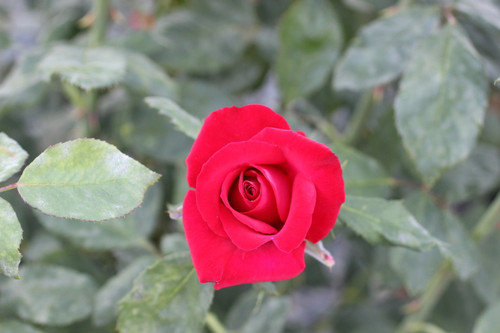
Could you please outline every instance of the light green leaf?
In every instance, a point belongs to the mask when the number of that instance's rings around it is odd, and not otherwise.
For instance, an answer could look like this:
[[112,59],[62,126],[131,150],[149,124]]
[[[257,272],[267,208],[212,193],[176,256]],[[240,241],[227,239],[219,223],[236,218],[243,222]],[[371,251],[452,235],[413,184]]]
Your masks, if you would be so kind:
[[174,98],[177,94],[177,88],[175,82],[169,77],[165,71],[154,62],[142,54],[129,51],[124,52],[126,63],[126,72],[124,78],[124,84],[128,86],[135,91],[144,95],[155,95],[170,98]]
[[500,302],[487,308],[481,315],[475,324],[474,328],[473,333],[497,333],[500,326]]
[[18,250],[22,239],[22,230],[16,215],[10,204],[0,197],[0,272],[10,277],[19,277],[18,267],[21,259],[21,255]]
[[103,251],[144,246],[146,239],[154,228],[156,224],[158,212],[161,210],[162,198],[159,185],[154,185],[146,194],[143,202],[140,207],[124,217],[100,222],[91,223],[85,221],[61,219],[36,212],[38,219],[44,227],[52,233],[68,239],[73,244],[80,248],[93,251]]
[[0,131],[0,182],[4,181],[19,171],[24,164],[28,156],[27,152],[23,150],[21,146],[14,140],[9,137],[4,133]]
[[500,256],[500,233],[494,232],[489,235],[480,243],[480,254],[479,267],[471,277],[470,281],[476,292],[484,301],[486,303],[492,304],[496,302],[500,299],[500,261],[498,260]]
[[337,68],[334,83],[336,89],[362,90],[394,80],[404,69],[413,50],[418,42],[437,30],[439,23],[439,10],[435,7],[414,7],[397,13],[393,16],[383,17],[363,27],[339,62]]
[[0,321],[0,332],[5,333],[43,333],[43,332],[28,324],[20,322],[16,320],[7,320],[5,321]]
[[401,201],[390,201],[378,198],[357,197],[348,195],[345,202],[341,208],[339,215],[340,219],[351,229],[370,243],[375,244],[390,244],[410,248],[416,250],[424,250],[436,244],[436,240],[417,221],[404,207]]
[[146,97],[145,102],[151,107],[159,110],[160,114],[168,116],[176,127],[190,137],[195,140],[201,128],[201,121],[197,118],[191,115],[175,103],[169,99],[161,97]]
[[76,46],[60,45],[52,48],[39,64],[38,68],[43,74],[47,81],[53,74],[57,74],[64,80],[83,89],[88,90],[108,87],[122,80],[125,74],[126,66],[126,61],[121,53],[111,48],[105,47],[90,48],[86,49]]
[[290,6],[282,18],[278,28],[280,44],[276,61],[276,68],[279,84],[285,101],[290,101],[295,98],[306,96],[313,92],[322,86],[332,71],[334,63],[340,52],[342,45],[342,31],[336,14],[330,3],[325,0],[300,0]]
[[431,186],[440,176],[444,170],[453,166],[466,158],[474,146],[480,128],[483,122],[487,101],[488,83],[483,71],[481,62],[473,48],[458,26],[450,25],[445,27],[437,34],[431,37],[421,44],[411,59],[400,86],[399,92],[395,102],[396,118],[397,127],[406,148],[426,183]]
[[386,196],[389,192],[392,180],[377,160],[365,154],[345,145],[339,143],[335,143],[332,148],[333,152],[337,155],[343,167],[343,175],[346,193],[350,195],[367,196]]
[[120,333],[140,333],[144,332],[153,333],[166,332],[170,333],[199,332],[203,323],[213,296],[213,284],[199,284],[188,252],[169,255],[158,261],[151,267],[139,276],[134,282],[134,286],[130,293],[120,302],[117,327]]
[[108,280],[105,285],[100,288],[95,297],[95,298],[92,316],[92,320],[95,325],[100,326],[106,325],[112,322],[115,318],[118,312],[118,303],[132,288],[134,279],[149,266],[154,263],[154,257],[150,256],[145,256],[137,259],[117,274]]
[[500,32],[500,20],[498,19],[500,16],[500,8],[499,3],[494,0],[458,0],[455,7],[457,11],[475,20],[480,20],[488,24],[493,27]]
[[127,214],[141,204],[146,189],[158,179],[159,175],[151,171],[136,161],[121,152],[113,146],[102,141],[91,139],[80,139],[55,145],[47,149],[25,168],[18,183],[18,190],[23,199],[29,204],[46,214],[64,218],[72,218],[93,221],[98,221],[120,217]]
[[[403,249],[395,249],[391,250],[391,261],[393,269],[402,277],[405,284],[412,294],[417,294],[423,291],[427,286],[430,280],[441,263],[444,257],[451,260],[459,277],[463,279],[469,278],[478,268],[479,254],[476,247],[463,226],[450,212],[442,210],[433,203],[425,193],[417,193],[405,199],[405,205],[407,208],[437,240],[437,245],[440,255],[434,249],[421,253],[417,253]],[[419,267],[418,271],[415,267]]]
[[162,238],[160,243],[160,247],[161,251],[164,255],[185,251],[189,251],[186,239],[184,235],[180,233],[172,233],[168,234],[165,234]]
[[452,203],[463,202],[471,198],[475,198],[488,192],[496,187],[500,182],[500,152],[496,147],[489,145],[480,143],[474,149],[466,161],[458,165],[444,174],[434,187],[433,192],[440,197]]
[[93,299],[96,288],[94,283],[89,276],[66,268],[47,265],[26,265],[21,268],[21,280],[11,280],[0,285],[0,291],[2,295],[0,299],[0,304],[12,307],[17,315],[21,318],[37,324],[59,326],[67,325],[85,318],[91,313]]

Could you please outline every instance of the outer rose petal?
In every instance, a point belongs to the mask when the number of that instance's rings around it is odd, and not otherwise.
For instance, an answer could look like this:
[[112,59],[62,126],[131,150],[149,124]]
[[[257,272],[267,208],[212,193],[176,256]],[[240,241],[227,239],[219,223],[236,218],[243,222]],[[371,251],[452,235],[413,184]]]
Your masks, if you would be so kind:
[[234,106],[221,109],[211,113],[204,121],[202,128],[187,158],[187,180],[190,187],[196,188],[197,184],[197,177],[205,162],[216,152],[229,143],[248,140],[264,128],[269,127],[285,129],[290,129],[289,125],[283,117],[267,107],[260,105],[247,105],[240,108]]
[[312,181],[316,188],[316,207],[313,214],[312,224],[305,238],[315,243],[324,238],[335,224],[340,207],[345,200],[344,184],[341,167],[337,158],[327,146],[307,138],[300,134],[292,131],[273,128],[266,128],[252,138],[251,141],[260,141],[279,146],[292,170],[289,171],[302,174]]
[[305,266],[304,259],[305,242],[289,254],[277,249],[271,241],[252,251],[243,251],[234,246],[229,239],[216,235],[207,225],[199,213],[197,208],[195,192],[189,189],[183,204],[183,224],[196,272],[201,283],[210,282],[215,282],[215,289],[246,283],[273,281],[292,278],[301,273]]

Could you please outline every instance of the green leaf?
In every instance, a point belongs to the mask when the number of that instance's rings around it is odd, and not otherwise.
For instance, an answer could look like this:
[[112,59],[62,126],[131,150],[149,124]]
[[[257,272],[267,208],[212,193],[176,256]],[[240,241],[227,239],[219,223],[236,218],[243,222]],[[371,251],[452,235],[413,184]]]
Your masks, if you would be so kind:
[[220,6],[217,14],[201,10],[177,11],[170,14],[157,21],[154,32],[156,41],[160,42],[164,47],[159,58],[161,65],[173,70],[194,73],[214,73],[230,66],[235,63],[242,54],[251,39],[249,22],[238,23],[231,19],[231,14],[219,17],[235,6],[231,4],[226,6]]
[[47,149],[25,168],[18,183],[18,190],[23,199],[30,205],[49,215],[65,218],[72,218],[93,221],[98,221],[120,217],[127,214],[141,204],[146,189],[158,179],[159,175],[151,171],[136,161],[121,152],[113,146],[102,141],[91,139],[80,139],[55,145]]
[[295,98],[309,95],[323,85],[332,71],[334,63],[340,52],[342,45],[342,32],[339,20],[330,3],[325,0],[301,0],[293,4],[282,17],[279,27],[279,34],[280,44],[276,61],[276,68],[279,84],[285,101],[290,101]]
[[204,322],[207,311],[213,296],[213,284],[199,284],[188,252],[169,255],[158,261],[151,267],[139,276],[134,282],[134,286],[130,293],[120,302],[117,327],[118,331],[122,333],[140,333],[144,332],[153,333],[166,332],[170,333],[183,332],[199,332]]
[[480,254],[481,256],[479,262],[480,266],[471,277],[470,281],[476,292],[484,301],[486,303],[492,304],[496,302],[500,299],[500,262],[498,259],[500,256],[500,233],[494,232],[489,235],[480,243]]
[[276,297],[262,294],[264,293],[253,290],[242,295],[231,309],[228,315],[227,322],[227,326],[231,331],[235,331],[243,333],[277,333],[283,331],[285,322],[292,300],[288,297]]
[[0,291],[2,295],[0,299],[0,304],[12,307],[17,315],[23,319],[38,324],[56,326],[64,326],[86,318],[91,312],[93,299],[96,288],[94,283],[89,276],[66,268],[47,265],[26,265],[21,268],[21,280],[10,280],[0,285]]
[[175,103],[169,99],[161,97],[146,97],[145,102],[151,107],[159,110],[160,114],[170,117],[171,120],[176,127],[190,137],[195,140],[201,128],[201,121],[197,118],[191,115]]
[[498,328],[500,327],[500,302],[487,308],[481,315],[475,324],[474,328],[473,333],[494,333],[498,332]]
[[343,176],[345,184],[345,190],[347,194],[361,196],[387,196],[389,192],[392,180],[377,160],[348,146],[339,143],[335,143],[332,148],[333,152],[337,155],[343,167]]
[[[478,268],[479,254],[472,240],[464,227],[450,212],[442,210],[431,201],[427,194],[423,193],[417,193],[405,199],[405,205],[407,208],[437,240],[439,255],[434,248],[429,251],[421,253],[417,253],[400,249],[391,251],[391,263],[394,270],[402,277],[405,284],[412,294],[417,294],[423,291],[427,286],[435,271],[441,263],[444,257],[451,260],[459,277],[463,279],[469,278]],[[419,266],[418,273],[414,268]]]
[[93,251],[103,251],[144,246],[146,239],[154,228],[156,224],[158,212],[162,203],[162,196],[160,190],[160,186],[154,185],[146,194],[143,202],[140,207],[124,217],[116,219],[93,223],[85,221],[61,219],[39,213],[36,214],[42,225],[52,233],[68,239],[73,244],[80,248]]
[[10,277],[20,278],[19,277],[18,267],[21,259],[21,255],[18,250],[22,239],[22,229],[15,213],[10,204],[0,197],[0,272]]
[[389,244],[406,247],[416,250],[422,250],[436,244],[436,240],[417,221],[405,208],[401,201],[391,201],[378,198],[371,198],[351,196],[348,195],[345,202],[341,208],[339,215],[340,219],[351,229],[370,243],[375,244]]
[[185,251],[189,251],[186,239],[184,235],[179,233],[173,233],[169,234],[165,234],[162,238],[160,243],[160,247],[161,251],[164,255]]
[[43,333],[43,332],[28,324],[20,322],[16,320],[7,320],[5,321],[0,321],[0,332],[5,333]]
[[115,318],[118,312],[118,303],[132,288],[134,279],[143,271],[148,267],[154,263],[154,257],[150,256],[145,256],[137,259],[130,264],[116,275],[111,278],[100,288],[95,297],[95,299],[92,316],[92,320],[95,325],[100,326],[106,325],[112,322]]
[[436,195],[453,203],[463,202],[487,193],[491,190],[497,187],[500,182],[500,153],[496,147],[489,145],[480,143],[471,153],[467,160],[445,173],[441,179],[437,183],[433,191]]
[[142,54],[129,51],[124,52],[126,63],[126,72],[124,78],[124,84],[128,86],[133,90],[143,95],[155,95],[170,98],[174,98],[177,94],[177,88],[175,82],[169,77],[165,71],[154,62]]
[[425,182],[430,186],[439,178],[443,171],[453,166],[466,158],[474,146],[480,128],[483,122],[488,96],[488,83],[483,71],[481,62],[473,48],[458,26],[449,25],[422,43],[411,59],[400,86],[400,90],[395,102],[396,124],[405,146]]
[[27,152],[23,150],[21,146],[14,140],[9,137],[4,133],[0,131],[0,182],[4,181],[19,171],[24,164],[28,156]]
[[52,48],[39,64],[38,68],[43,74],[46,80],[50,80],[50,78],[53,74],[57,74],[64,80],[83,89],[88,90],[108,87],[122,80],[125,74],[126,66],[126,61],[121,53],[111,48],[105,47],[90,48],[86,49],[76,46],[60,45]]
[[401,11],[392,16],[380,18],[363,27],[358,35],[353,41],[339,62],[337,68],[334,83],[336,89],[363,90],[378,85],[387,83],[399,76],[406,66],[413,50],[418,42],[437,30],[439,23],[439,12],[437,7],[416,7]]
[[475,20],[480,20],[488,24],[493,27],[500,33],[500,22],[498,18],[500,17],[500,7],[498,3],[493,0],[459,0],[456,4],[455,9],[464,15],[470,17]]

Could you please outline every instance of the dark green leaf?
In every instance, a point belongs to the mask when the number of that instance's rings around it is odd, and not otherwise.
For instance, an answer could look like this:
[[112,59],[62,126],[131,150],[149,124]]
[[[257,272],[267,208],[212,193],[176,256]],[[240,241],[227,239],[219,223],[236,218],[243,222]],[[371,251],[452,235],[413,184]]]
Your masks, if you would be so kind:
[[481,62],[473,48],[458,26],[449,24],[439,32],[422,43],[411,59],[400,86],[400,90],[395,102],[397,128],[410,155],[426,183],[432,185],[444,171],[466,158],[474,146],[480,128],[483,121],[487,99],[488,86]]
[[496,302],[500,299],[500,261],[498,260],[500,256],[500,233],[496,232],[491,234],[480,244],[481,256],[478,264],[480,265],[478,270],[472,275],[471,280],[472,285],[479,296],[487,303],[492,304]]
[[500,20],[498,19],[500,16],[500,5],[497,1],[493,0],[459,0],[455,7],[459,12],[476,20],[480,20],[490,25],[500,32]]
[[387,83],[399,76],[407,64],[411,54],[418,42],[437,30],[439,22],[439,10],[434,7],[414,7],[397,13],[393,16],[383,17],[363,27],[339,62],[334,82],[336,89],[363,90],[378,85]]
[[196,139],[197,136],[201,127],[201,121],[184,110],[175,103],[169,99],[161,97],[149,97],[145,99],[146,104],[147,104],[151,107],[159,110],[160,114],[167,116],[171,119],[173,123],[179,130],[183,132],[191,138]]
[[21,259],[21,255],[19,249],[22,238],[22,230],[16,215],[10,204],[0,197],[0,272],[10,277],[19,277],[18,267]]
[[18,191],[27,203],[45,213],[59,217],[96,221],[115,218],[125,215],[141,204],[146,189],[158,179],[159,175],[151,171],[136,161],[122,153],[113,146],[102,141],[90,139],[81,139],[55,145],[47,149],[25,168],[18,184]]
[[343,175],[346,193],[350,195],[367,196],[386,196],[390,189],[391,179],[376,159],[345,145],[334,143],[332,151],[338,156],[340,161],[343,166]]
[[5,333],[43,333],[43,332],[28,324],[24,323],[14,320],[8,320],[6,321],[0,321],[0,332]]
[[24,164],[28,156],[27,152],[23,150],[21,146],[14,140],[9,137],[4,133],[0,132],[0,182],[4,181],[19,171]]
[[117,327],[119,332],[124,333],[159,333],[163,332],[170,333],[199,332],[205,319],[213,294],[213,284],[199,284],[188,252],[169,255],[158,261],[135,280],[133,290],[119,303],[119,310]]
[[18,316],[28,321],[39,324],[58,326],[63,326],[80,320],[88,316],[91,312],[93,299],[96,288],[95,284],[87,275],[62,267],[43,265],[26,265],[21,268],[21,280],[11,280],[0,285],[0,291],[2,295],[0,299],[0,304],[12,307]]
[[301,0],[294,3],[282,17],[279,27],[279,34],[280,44],[276,61],[276,68],[279,85],[283,93],[285,101],[290,101],[295,98],[309,95],[323,85],[331,72],[335,61],[339,54],[342,44],[342,32],[337,16],[329,2],[325,0]]
[[404,207],[400,201],[390,201],[378,198],[357,197],[348,195],[345,202],[341,208],[339,215],[340,219],[351,229],[370,243],[375,244],[388,244],[406,247],[417,250],[423,250],[428,248],[433,245],[436,245],[436,241],[426,229],[420,225],[417,221]]
[[95,297],[92,318],[93,323],[98,326],[102,326],[111,323],[115,318],[118,312],[118,303],[132,288],[134,279],[143,271],[148,267],[154,263],[154,257],[150,256],[146,256],[137,259],[117,274],[111,278],[100,288]]

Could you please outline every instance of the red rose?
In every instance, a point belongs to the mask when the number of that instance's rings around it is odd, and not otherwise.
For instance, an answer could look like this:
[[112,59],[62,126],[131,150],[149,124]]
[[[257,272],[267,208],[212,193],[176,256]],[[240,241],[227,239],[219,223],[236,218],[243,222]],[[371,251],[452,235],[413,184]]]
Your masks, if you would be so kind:
[[327,146],[309,139],[301,132],[292,131],[284,118],[267,107],[260,105],[248,105],[243,107],[227,107],[211,113],[206,119],[187,159],[187,180],[190,187],[183,204],[183,223],[194,266],[200,282],[215,282],[215,289],[246,283],[280,280],[297,276],[305,268],[304,259],[305,239],[315,243],[326,236],[334,225],[341,205],[345,198],[341,167],[337,158]]

